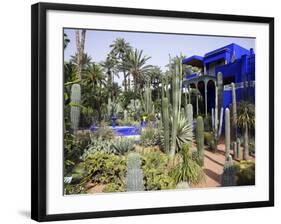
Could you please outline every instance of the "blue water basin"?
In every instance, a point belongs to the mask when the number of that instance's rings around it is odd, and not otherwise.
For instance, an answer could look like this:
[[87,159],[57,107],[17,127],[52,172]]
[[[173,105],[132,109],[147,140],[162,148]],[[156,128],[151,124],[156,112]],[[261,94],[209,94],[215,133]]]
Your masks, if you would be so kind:
[[[136,136],[140,135],[141,131],[141,128],[137,126],[118,126],[112,127],[114,126],[107,126],[112,129],[117,136]],[[94,125],[90,127],[90,130],[93,132],[97,131],[99,127]]]

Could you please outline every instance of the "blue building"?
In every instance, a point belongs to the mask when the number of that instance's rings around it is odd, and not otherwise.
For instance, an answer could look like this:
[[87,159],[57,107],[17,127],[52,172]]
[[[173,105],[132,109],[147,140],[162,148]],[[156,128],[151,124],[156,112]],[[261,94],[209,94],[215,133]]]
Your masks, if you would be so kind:
[[[195,110],[197,114],[199,113],[207,115],[215,105],[216,84],[221,81],[223,85],[223,89],[217,91],[222,91],[221,97],[219,104],[222,107],[229,107],[232,101],[231,88],[231,83],[235,83],[237,103],[244,98],[254,102],[255,98],[255,87],[254,89],[255,81],[255,54],[253,49],[246,49],[236,44],[233,43],[207,53],[203,56],[199,56],[195,55],[188,58],[183,59],[181,63],[199,68],[198,72],[194,73],[187,71],[183,81],[183,87],[189,90],[192,88],[198,90],[200,94],[197,93]],[[198,106],[198,97],[202,97],[204,104],[204,111],[199,111]]]

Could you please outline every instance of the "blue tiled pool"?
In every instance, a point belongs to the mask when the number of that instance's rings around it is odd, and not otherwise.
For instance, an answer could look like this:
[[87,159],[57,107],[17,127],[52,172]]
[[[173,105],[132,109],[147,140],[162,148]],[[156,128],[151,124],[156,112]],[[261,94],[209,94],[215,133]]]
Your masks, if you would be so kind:
[[[118,126],[112,127],[114,126],[107,126],[110,128],[114,131],[117,136],[139,136],[141,132],[141,128],[137,126]],[[93,132],[95,132],[99,127],[93,125],[93,126],[90,127],[90,130]]]

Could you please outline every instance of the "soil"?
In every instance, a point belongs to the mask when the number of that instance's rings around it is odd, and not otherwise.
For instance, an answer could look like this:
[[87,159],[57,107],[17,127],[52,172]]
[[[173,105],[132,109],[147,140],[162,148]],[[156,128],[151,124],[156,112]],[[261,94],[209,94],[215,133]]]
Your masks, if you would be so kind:
[[92,194],[98,193],[102,193],[104,188],[105,188],[106,185],[100,184],[96,184],[95,186],[91,187],[87,190],[87,193]]

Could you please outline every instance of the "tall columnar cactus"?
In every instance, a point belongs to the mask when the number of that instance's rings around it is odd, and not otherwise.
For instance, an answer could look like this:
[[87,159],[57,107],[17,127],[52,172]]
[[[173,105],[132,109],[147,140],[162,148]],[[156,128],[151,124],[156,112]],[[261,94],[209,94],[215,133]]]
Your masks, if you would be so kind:
[[228,158],[230,154],[230,112],[228,108],[226,108],[225,111],[225,157]]
[[79,84],[73,84],[71,88],[71,108],[70,113],[71,123],[71,127],[74,134],[76,134],[77,131],[79,126],[80,116],[80,111],[81,93],[81,88]]
[[[178,59],[175,64],[175,74],[172,74],[172,117],[173,121],[178,121],[179,111],[180,113],[180,108],[181,90],[180,81],[181,73],[180,73],[182,69],[181,67],[182,65],[180,61]],[[178,126],[177,122],[172,122],[171,139],[170,155],[172,158],[175,154],[176,150],[176,146],[177,124]]]
[[214,123],[215,119],[214,108],[211,109],[211,113],[212,127],[213,132],[215,129],[215,124]]
[[241,153],[241,145],[240,138],[237,138],[236,143],[237,141],[237,158],[240,159]]
[[249,147],[248,132],[248,125],[249,124],[245,123],[245,127],[243,128],[245,128],[244,133],[244,147],[243,156],[243,160],[248,160],[249,158]]
[[192,128],[193,131],[193,108],[192,104],[187,104],[187,116],[186,114],[187,120],[189,124]]
[[237,152],[237,142],[233,142],[233,151],[234,159],[237,160],[238,159]]
[[220,112],[219,109],[219,104],[220,106],[219,99],[219,93],[217,85],[215,88],[215,108],[212,108],[212,125],[214,136],[216,143],[217,143],[221,135],[222,130],[223,116],[223,107],[220,108]]
[[127,185],[127,191],[144,191],[143,172],[141,168],[141,162],[140,157],[138,153],[131,153],[128,155],[127,168],[127,175],[126,179]]
[[169,111],[168,107],[169,105],[168,98],[164,97],[166,98],[163,98],[162,103],[162,121],[164,129],[164,145],[166,153],[169,153],[170,149],[170,132],[169,121],[170,123],[169,115]]
[[235,186],[236,184],[235,173],[235,169],[233,165],[233,161],[231,155],[229,155],[226,159],[224,166],[222,177],[222,186]]
[[[223,93],[224,89],[222,88],[224,88],[223,83],[223,74],[220,72],[218,72],[217,77],[217,83],[216,83],[218,90],[217,88],[218,100],[217,99],[218,106],[217,104],[218,109],[223,108]],[[220,112],[224,113],[223,112],[222,110],[217,112],[219,113],[218,116],[219,117],[221,117],[221,113]]]
[[148,86],[145,87],[144,96],[144,108],[146,113],[150,114],[152,111],[152,106],[153,108],[152,103],[151,90],[152,89]]
[[124,120],[127,120],[128,118],[128,111],[125,109],[123,112],[124,116]]
[[200,116],[197,117],[196,132],[196,140],[198,153],[200,165],[203,166],[204,164],[204,122],[202,117]]
[[236,93],[235,84],[233,83],[231,83],[232,91],[232,130],[231,128],[232,132],[232,140],[235,141],[237,137],[237,110],[236,97]]

